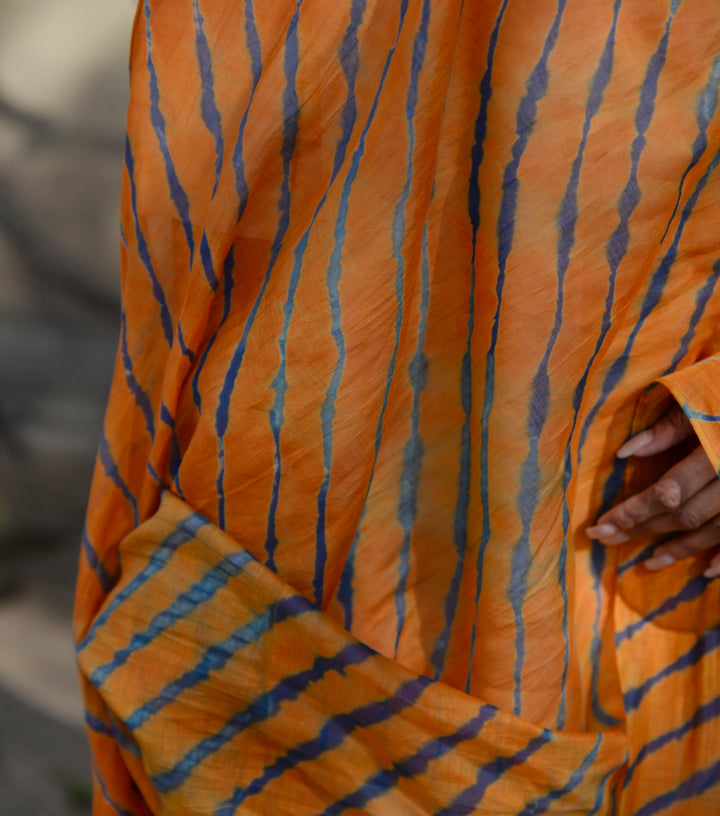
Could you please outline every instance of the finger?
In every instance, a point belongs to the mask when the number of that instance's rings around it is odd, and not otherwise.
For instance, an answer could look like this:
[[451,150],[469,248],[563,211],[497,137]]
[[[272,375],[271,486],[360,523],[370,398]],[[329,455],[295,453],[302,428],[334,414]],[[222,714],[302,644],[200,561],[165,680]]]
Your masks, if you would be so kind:
[[[635,534],[640,535],[658,535],[681,532],[691,532],[697,530],[709,521],[716,515],[720,514],[720,479],[714,478],[674,511],[650,517],[647,521],[635,528]],[[625,533],[618,533],[623,536],[630,537]],[[613,541],[610,543],[622,543],[622,541]]]
[[618,458],[627,458],[631,456],[645,457],[668,449],[692,435],[693,431],[691,424],[679,405],[675,403],[664,416],[650,428],[643,431],[627,440],[617,451]]
[[670,539],[655,549],[651,557],[645,561],[645,566],[649,569],[655,571],[661,569],[687,557],[695,556],[716,546],[720,541],[720,516],[716,516],[698,530],[691,533],[687,533]]
[[[703,448],[698,446],[694,451],[666,472],[660,479],[645,490],[632,496],[601,516],[595,526],[586,529],[589,535],[609,545],[622,543],[632,536],[639,534],[645,524],[653,517],[678,511],[688,500],[716,478],[715,471]],[[622,538],[623,533],[628,537]]]
[[708,568],[704,572],[704,576],[707,578],[712,578],[720,576],[720,553],[719,553],[713,557]]

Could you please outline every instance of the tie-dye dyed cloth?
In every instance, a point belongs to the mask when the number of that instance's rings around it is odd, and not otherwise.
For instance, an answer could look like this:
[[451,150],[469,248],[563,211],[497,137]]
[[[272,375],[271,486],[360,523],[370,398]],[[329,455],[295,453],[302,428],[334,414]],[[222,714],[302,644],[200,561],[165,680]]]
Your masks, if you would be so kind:
[[703,559],[689,559],[653,575],[641,565],[649,540],[606,550],[583,533],[600,511],[663,473],[666,463],[627,464],[613,455],[628,435],[654,422],[675,395],[716,468],[720,467],[720,202],[720,15],[715,1],[447,0],[146,0],[139,7],[131,53],[131,98],[124,169],[122,315],[118,359],[88,512],[75,617],[95,775],[95,814],[423,815],[564,813],[636,816],[720,813],[720,583],[703,578]]

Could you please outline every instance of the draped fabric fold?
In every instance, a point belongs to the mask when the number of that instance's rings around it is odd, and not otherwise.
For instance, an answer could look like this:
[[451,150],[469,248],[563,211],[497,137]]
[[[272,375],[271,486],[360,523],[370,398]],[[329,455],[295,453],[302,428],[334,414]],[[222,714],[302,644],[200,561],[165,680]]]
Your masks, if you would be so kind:
[[75,629],[94,761],[96,814],[610,814],[632,816],[720,813],[720,582],[706,580],[702,556],[651,574],[643,565],[651,538],[606,549],[584,532],[613,503],[656,480],[676,454],[629,463],[614,456],[627,436],[650,426],[676,398],[719,472],[720,234],[720,21],[715,0],[591,3],[574,0],[400,0],[141,0],[133,32],[122,206],[122,315],[117,361],[89,504],[75,606]]

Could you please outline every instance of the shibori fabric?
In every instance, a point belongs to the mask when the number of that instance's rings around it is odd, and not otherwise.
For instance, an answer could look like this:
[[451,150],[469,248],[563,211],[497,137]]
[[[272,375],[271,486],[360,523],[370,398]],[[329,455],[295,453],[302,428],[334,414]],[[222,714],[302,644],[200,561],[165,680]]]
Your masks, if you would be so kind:
[[606,550],[583,532],[604,508],[657,478],[668,461],[628,465],[613,456],[628,435],[652,424],[675,398],[683,406],[715,467],[720,469],[720,293],[720,116],[720,20],[715,2],[606,3],[431,0],[275,0],[144,0],[138,8],[131,49],[131,90],[122,205],[123,310],[118,357],[83,538],[75,622],[95,776],[95,814],[617,814],[623,816],[720,813],[720,591],[699,557],[651,575],[641,564],[651,540]]

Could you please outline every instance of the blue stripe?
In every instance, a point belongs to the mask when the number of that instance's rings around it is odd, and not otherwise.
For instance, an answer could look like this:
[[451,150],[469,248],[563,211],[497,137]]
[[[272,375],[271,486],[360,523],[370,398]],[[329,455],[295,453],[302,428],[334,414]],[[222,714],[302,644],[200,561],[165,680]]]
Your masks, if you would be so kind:
[[699,770],[683,781],[675,790],[662,794],[644,805],[637,812],[634,816],[651,816],[665,810],[670,806],[675,803],[696,797],[720,783],[720,759],[712,765],[706,768]]
[[262,636],[287,619],[299,616],[315,610],[307,599],[299,595],[283,599],[269,606],[250,621],[237,629],[224,641],[214,644],[206,649],[200,662],[164,687],[160,693],[137,709],[126,719],[126,726],[133,731],[141,726],[166,706],[173,703],[182,693],[208,679],[211,673],[220,671],[245,647],[258,642]]
[[192,514],[183,520],[176,528],[158,547],[153,553],[151,559],[146,567],[121,590],[111,598],[103,610],[96,618],[90,631],[78,644],[77,649],[79,654],[92,640],[97,632],[119,608],[130,597],[155,574],[164,568],[177,549],[195,537],[197,533],[207,522],[200,514]]
[[[395,293],[396,300],[395,341],[387,378],[386,400],[396,367],[400,336],[404,318],[404,291],[405,259],[403,255],[407,226],[405,213],[414,175],[414,156],[416,143],[415,116],[417,107],[419,79],[426,52],[430,19],[430,0],[424,0],[419,28],[414,38],[410,79],[406,103],[406,111],[408,142],[406,161],[406,178],[401,194],[396,205],[392,224],[393,258],[396,264]],[[398,516],[403,528],[403,540],[399,556],[398,579],[395,591],[396,624],[395,657],[399,646],[399,641],[405,621],[405,594],[409,569],[410,533],[415,518],[418,475],[422,445],[416,424],[419,412],[417,392],[414,386],[413,408],[415,415],[411,420],[411,441],[406,444],[401,480]],[[411,474],[405,463],[415,468],[414,485],[407,485],[412,492],[408,494],[403,482]],[[410,512],[403,515],[403,501]]]
[[183,331],[180,322],[178,322],[177,327],[177,336],[179,345],[183,355],[187,357],[191,363],[194,362],[194,352],[186,346],[184,339]]
[[206,231],[203,230],[200,246],[200,255],[203,268],[207,280],[212,290],[216,291],[219,285],[219,281],[214,268],[214,263]]
[[[579,147],[571,167],[570,178],[558,213],[558,256],[556,306],[554,321],[544,354],[533,379],[526,430],[529,442],[529,451],[522,468],[521,486],[518,498],[518,510],[522,523],[521,535],[514,548],[512,556],[512,575],[508,595],[515,619],[516,631],[516,659],[514,671],[514,714],[520,714],[522,706],[521,698],[522,672],[525,656],[523,609],[528,589],[528,574],[532,559],[530,544],[531,527],[540,498],[540,474],[539,451],[540,439],[547,420],[550,399],[549,364],[562,324],[564,305],[564,284],[574,242],[578,213],[577,194],[585,151],[593,119],[600,108],[612,70],[615,36],[620,0],[615,0],[612,23],[591,86],[587,102]],[[563,602],[563,617],[564,655],[557,723],[559,729],[564,726],[566,714],[565,688],[569,666],[568,605],[565,569],[566,565],[569,516],[566,500],[566,486],[571,479],[570,457],[566,455],[565,462],[563,504],[563,537],[558,560],[558,579]]]
[[517,816],[537,816],[548,811],[553,805],[584,782],[587,773],[594,763],[604,735],[600,734],[597,738],[595,745],[578,769],[574,771],[567,783],[563,788],[551,791],[547,794],[532,801],[521,812]]
[[687,329],[680,342],[679,347],[669,365],[663,373],[662,377],[674,371],[689,352],[689,348],[697,327],[713,294],[720,276],[720,259],[713,264],[713,271],[697,294],[695,302],[695,309],[692,315]]
[[199,379],[208,357],[220,332],[221,328],[225,323],[230,313],[232,301],[232,292],[234,285],[235,247],[232,245],[225,260],[223,270],[223,311],[218,328],[212,333],[196,367],[192,379],[192,386],[193,400],[199,412],[202,406],[202,398],[199,386]]
[[[487,354],[486,373],[486,385],[482,416],[483,439],[487,440],[489,415],[492,407],[494,379],[495,353],[498,338],[500,314],[507,261],[512,249],[519,184],[518,173],[519,166],[532,134],[537,114],[537,105],[547,92],[549,76],[547,66],[549,58],[556,44],[566,0],[559,0],[556,13],[543,47],[542,53],[526,84],[527,92],[520,102],[516,120],[516,130],[517,138],[511,149],[513,159],[505,168],[501,201],[497,229],[499,267],[496,286],[497,305],[493,321],[490,347]],[[521,710],[521,668],[524,658],[524,621],[516,614],[516,643],[517,656],[514,677],[514,713],[519,714]],[[513,583],[509,590],[511,599],[518,593],[523,594],[529,562],[529,555],[518,541],[513,556]],[[523,472],[523,482],[532,489],[532,474]],[[473,632],[470,664],[471,668],[475,632]],[[523,527],[527,522],[523,516]]]
[[195,249],[194,241],[189,213],[189,200],[179,180],[169,149],[165,127],[165,120],[160,108],[160,96],[157,75],[152,57],[151,13],[149,0],[144,0],[144,11],[146,23],[147,65],[150,78],[150,86],[151,122],[157,137],[159,149],[163,157],[170,194],[183,226],[190,255],[190,267],[192,267]]
[[106,474],[120,491],[131,506],[133,514],[135,527],[139,524],[139,512],[137,500],[120,474],[117,466],[111,454],[106,436],[103,431],[100,438],[98,453],[99,459],[102,464]]
[[720,415],[703,413],[692,408],[684,402],[681,405],[684,412],[689,419],[712,423],[720,422]]
[[[664,32],[656,50],[649,61],[640,94],[640,100],[635,117],[636,134],[631,147],[631,167],[628,181],[620,196],[617,207],[620,218],[618,225],[610,238],[606,250],[606,255],[610,269],[610,286],[600,335],[590,362],[592,365],[611,327],[611,316],[617,273],[620,265],[626,254],[629,242],[629,221],[640,200],[640,190],[637,179],[640,161],[646,144],[646,134],[653,118],[659,77],[665,63],[670,32],[676,9],[679,4],[678,0],[674,0],[670,15],[666,22]],[[581,430],[577,458],[578,463],[589,431],[598,412],[617,383],[615,379],[610,383],[607,376],[603,383],[600,397],[588,414]]]
[[[400,18],[394,43],[387,56],[368,117],[362,131],[344,184],[334,232],[335,241],[327,273],[327,281],[332,317],[331,332],[338,351],[338,359],[321,413],[324,439],[324,455],[325,475],[318,498],[318,516],[323,518],[322,526],[318,523],[318,535],[316,547],[316,559],[314,577],[314,593],[316,600],[324,595],[324,574],[327,549],[324,537],[326,505],[332,459],[332,427],[335,411],[335,401],[344,368],[345,354],[344,338],[342,334],[339,283],[342,272],[342,251],[344,245],[349,208],[349,197],[364,153],[368,131],[373,121],[391,62],[396,51],[407,12],[408,0],[402,0],[400,7]],[[348,578],[353,572],[353,560],[360,524],[349,553],[338,585],[337,599],[344,613],[346,628],[350,628],[352,617],[352,590]],[[374,469],[377,458],[380,431],[387,401],[387,387],[376,434],[374,461],[365,497],[364,507],[374,474]],[[356,51],[353,55],[353,83],[357,67],[357,56]],[[397,347],[392,354],[394,362]]]
[[[591,554],[590,567],[592,578],[592,592],[596,599],[595,616],[592,625],[590,701],[593,716],[598,722],[608,727],[614,727],[622,724],[618,718],[605,711],[601,703],[600,680],[600,671],[603,649],[607,647],[601,635],[600,628],[604,594],[603,585],[603,576],[607,563],[607,551],[605,546],[594,540],[591,545]],[[627,460],[615,459],[611,473],[604,486],[601,504],[601,514],[613,506],[624,485]]]
[[179,473],[182,462],[182,455],[179,440],[176,431],[175,420],[163,402],[161,403],[160,420],[171,430],[171,435],[169,457],[169,472],[174,484],[176,492],[181,499],[185,498],[182,488],[180,484]]
[[643,548],[642,550],[618,565],[617,570],[618,578],[631,569],[641,564],[651,556],[656,546],[656,543],[652,543]]
[[388,769],[381,769],[357,790],[330,805],[318,816],[339,816],[348,809],[358,811],[364,809],[367,804],[393,788],[402,780],[411,779],[424,773],[432,762],[446,755],[463,742],[474,739],[488,721],[494,717],[498,710],[490,706],[483,706],[479,715],[465,724],[455,733],[429,741],[419,751],[407,758],[395,763]]
[[[280,446],[280,433],[284,418],[284,404],[287,385],[286,376],[286,350],[287,336],[299,275],[297,264],[291,277],[287,299],[284,309],[284,324],[279,341],[280,367],[271,385],[276,395],[269,417],[274,443],[274,471],[265,545],[268,568],[275,570],[275,550],[278,543],[276,531],[276,517],[282,473],[282,462]],[[299,62],[299,48],[297,28],[300,5],[298,1],[295,14],[289,26],[286,39],[284,68],[286,83],[283,95],[283,111],[284,127],[282,152],[284,173],[280,203],[282,235],[287,231],[291,203],[290,180],[290,163],[296,147],[298,128],[299,101],[295,85]]]
[[409,368],[409,373],[413,391],[413,397],[411,411],[411,432],[403,453],[403,464],[400,481],[398,516],[403,528],[403,539],[399,556],[399,575],[396,593],[396,606],[398,621],[395,645],[395,659],[397,659],[400,638],[405,615],[405,595],[409,570],[412,531],[416,522],[418,494],[421,468],[424,450],[419,428],[421,396],[426,386],[428,362],[424,350],[430,294],[428,243],[427,224],[424,226],[422,240],[420,315],[416,350]]
[[145,268],[151,283],[153,295],[160,308],[161,323],[166,341],[172,346],[174,333],[173,328],[173,320],[170,314],[164,292],[155,273],[145,237],[142,230],[138,216],[137,205],[137,190],[134,175],[134,161],[129,138],[126,136],[125,147],[125,162],[129,178],[131,195],[131,205],[133,214],[138,254]]
[[[597,788],[597,793],[594,807],[586,816],[597,816],[600,812],[604,802],[607,791],[607,784],[611,776],[617,772],[625,763],[624,762],[611,769],[604,775]],[[617,786],[613,786],[610,792],[611,793],[612,809],[611,816],[615,816],[616,808],[616,802]]]
[[203,120],[207,128],[214,138],[216,147],[215,182],[213,189],[213,198],[217,190],[223,162],[224,152],[221,117],[216,104],[214,89],[214,82],[211,53],[204,29],[204,19],[200,11],[198,0],[194,0],[193,4],[195,31],[196,29],[196,48],[202,86],[201,108]]
[[624,640],[629,640],[646,625],[652,622],[663,615],[672,612],[682,604],[696,599],[702,595],[710,581],[702,575],[697,575],[689,581],[681,591],[670,597],[665,599],[653,610],[645,613],[641,619],[627,626],[616,634],[615,639],[616,647],[620,646]]
[[104,593],[108,594],[113,588],[115,581],[101,561],[96,550],[90,541],[88,533],[87,526],[85,526],[82,535],[82,548],[88,565],[95,574]]
[[[480,105],[474,128],[474,142],[471,152],[471,172],[469,180],[468,213],[472,229],[471,286],[474,286],[476,271],[477,236],[480,224],[480,210],[481,194],[478,175],[484,156],[484,143],[487,131],[488,107],[493,92],[492,81],[495,54],[501,25],[509,0],[503,0],[490,35],[486,68],[480,83]],[[502,285],[498,291],[498,302],[493,325],[492,346],[488,353],[481,421],[481,470],[480,489],[482,512],[482,533],[477,560],[477,569],[475,607],[476,611],[473,621],[466,684],[466,691],[470,693],[479,604],[484,574],[484,557],[490,537],[489,477],[488,458],[488,423],[494,388],[494,350],[496,343]],[[446,632],[452,624],[457,601],[452,591],[445,600]],[[435,670],[443,654],[433,654],[432,660]],[[458,581],[460,564],[458,564],[452,586]],[[439,642],[437,651],[446,649],[445,643]],[[449,635],[442,635],[440,640],[449,641]]]
[[720,626],[716,626],[702,634],[693,647],[640,685],[626,691],[623,695],[626,711],[631,711],[637,709],[646,695],[661,681],[675,673],[697,664],[707,655],[716,650],[720,645]]
[[95,733],[114,738],[114,733],[112,728],[99,718],[92,715],[89,711],[85,710],[84,721],[89,730]]
[[479,768],[475,784],[458,795],[449,806],[437,812],[434,816],[454,816],[459,813],[466,814],[474,813],[479,806],[489,786],[496,782],[513,768],[523,764],[535,753],[552,741],[553,734],[548,730],[543,730],[539,735],[530,740],[524,748],[510,756],[499,756]]
[[155,615],[145,630],[136,632],[126,647],[116,650],[111,661],[96,668],[89,677],[92,682],[98,689],[115,670],[124,665],[132,656],[137,651],[151,645],[155,639],[196,610],[200,606],[213,599],[215,595],[243,570],[248,563],[255,560],[247,551],[239,551],[230,554],[212,568],[188,590],[179,595],[168,607]]
[[151,440],[154,440],[154,423],[153,412],[148,395],[142,388],[134,373],[132,359],[128,349],[126,313],[122,309],[121,316],[121,339],[120,350],[126,382],[133,396],[135,403],[142,413],[144,417],[147,430]]
[[101,775],[97,765],[93,760],[92,765],[93,775],[102,796],[107,803],[115,812],[119,816],[137,816],[137,814],[129,811],[121,807],[110,795],[105,782]]
[[627,788],[631,781],[636,770],[648,756],[658,751],[666,745],[674,741],[679,741],[689,733],[720,717],[720,695],[704,704],[697,709],[691,718],[678,727],[664,733],[652,740],[644,744],[633,761],[627,768],[623,787]]
[[[356,117],[356,107],[354,91],[354,84],[358,66],[357,57],[357,30],[361,23],[365,7],[365,0],[354,0],[351,10],[351,20],[339,50],[341,62],[348,86],[348,95],[341,116],[343,131],[337,143],[332,173],[329,183],[318,204],[308,227],[302,236],[295,251],[295,260],[290,282],[288,297],[284,309],[284,325],[281,337],[281,366],[282,376],[278,372],[277,383],[282,382],[283,398],[285,386],[285,346],[294,304],[294,298],[310,233],[323,206],[345,159],[347,148]],[[316,523],[316,535],[321,547],[324,547],[325,502],[318,501],[318,519]],[[315,594],[315,602],[319,608],[322,603],[322,599]],[[324,436],[323,447],[324,457],[327,453],[327,444]],[[322,481],[327,490],[326,481],[329,477],[327,470]],[[272,565],[272,558],[267,565]]]
[[240,222],[246,208],[249,192],[245,174],[245,168],[243,155],[244,135],[249,113],[262,72],[261,44],[255,22],[253,0],[245,0],[245,29],[247,49],[251,59],[252,86],[249,101],[242,117],[236,142],[233,153],[233,164],[236,176],[236,189],[239,201],[238,208],[237,221]]
[[[271,249],[271,256],[261,287],[246,321],[242,336],[231,359],[220,394],[216,415],[216,433],[218,441],[218,472],[216,486],[218,497],[218,526],[225,530],[225,449],[224,438],[228,427],[230,403],[236,380],[243,362],[248,338],[282,247],[282,242],[289,226],[290,214],[290,167],[297,129],[297,98],[289,76],[283,98],[284,104],[285,123],[281,153],[283,172],[278,201],[279,221]],[[242,134],[244,130],[244,118],[235,153],[236,170],[239,181],[244,182],[244,163],[242,159]],[[296,37],[297,23],[302,0],[298,0],[295,13],[288,28],[286,47],[286,60],[291,38]],[[241,190],[240,208],[242,213],[247,199],[245,191]],[[254,20],[251,26],[249,15],[245,23],[254,31]],[[292,99],[296,102],[292,108]]]
[[386,721],[399,714],[405,709],[414,705],[432,681],[425,677],[419,677],[407,682],[399,688],[393,697],[386,698],[335,716],[330,719],[324,724],[317,737],[295,746],[271,765],[265,768],[261,776],[255,779],[243,788],[237,788],[232,797],[222,804],[216,812],[215,816],[229,816],[250,797],[258,795],[271,782],[304,762],[312,761],[343,743],[346,737],[357,729],[364,729]]
[[661,241],[664,241],[679,207],[685,182],[690,172],[698,163],[704,154],[708,146],[707,130],[717,110],[718,86],[720,82],[720,52],[714,60],[709,78],[698,100],[696,115],[699,131],[692,146],[692,157],[681,178],[676,202],[662,237]]
[[152,782],[159,792],[166,793],[177,789],[187,781],[196,767],[243,731],[271,718],[279,711],[283,704],[297,699],[312,686],[320,682],[327,674],[334,672],[342,675],[348,667],[363,663],[375,653],[361,643],[352,643],[333,657],[317,656],[311,668],[283,678],[272,690],[262,694],[246,707],[228,720],[217,733],[203,739],[187,752],[181,761],[168,770],[151,778]]

